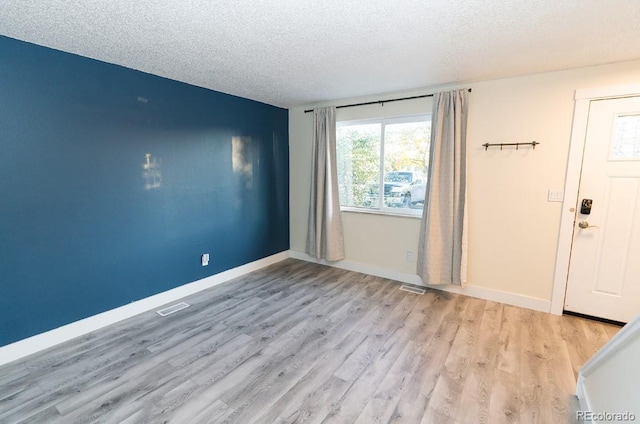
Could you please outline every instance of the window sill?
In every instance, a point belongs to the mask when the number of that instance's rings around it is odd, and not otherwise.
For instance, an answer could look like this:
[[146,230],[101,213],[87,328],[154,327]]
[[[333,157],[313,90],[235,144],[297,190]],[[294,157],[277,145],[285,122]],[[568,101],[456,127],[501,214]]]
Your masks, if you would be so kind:
[[417,214],[399,213],[386,210],[378,210],[361,208],[347,207],[341,207],[341,212],[372,215],[387,216],[402,218],[416,219],[419,220],[422,218],[422,210]]

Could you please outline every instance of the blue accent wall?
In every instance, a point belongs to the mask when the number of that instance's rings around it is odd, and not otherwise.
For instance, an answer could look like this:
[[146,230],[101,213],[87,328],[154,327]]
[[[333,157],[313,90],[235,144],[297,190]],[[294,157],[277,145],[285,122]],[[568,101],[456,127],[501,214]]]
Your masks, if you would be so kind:
[[[0,36],[0,346],[1,346],[158,293],[289,249],[288,146],[288,114],[287,110]],[[204,252],[212,255],[209,266],[201,267],[200,257]]]

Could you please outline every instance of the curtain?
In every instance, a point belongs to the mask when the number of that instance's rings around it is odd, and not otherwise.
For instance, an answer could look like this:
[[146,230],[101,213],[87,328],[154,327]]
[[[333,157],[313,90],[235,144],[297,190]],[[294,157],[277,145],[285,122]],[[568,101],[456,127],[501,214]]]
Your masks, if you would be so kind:
[[428,180],[420,232],[417,262],[417,272],[425,284],[449,284],[460,285],[466,282],[466,259],[467,245],[466,222],[466,147],[467,89],[434,94]]
[[332,261],[344,260],[344,248],[338,189],[336,150],[336,132],[335,107],[314,108],[314,130],[312,144],[312,171],[309,216],[306,249],[306,253],[319,259],[323,258]]

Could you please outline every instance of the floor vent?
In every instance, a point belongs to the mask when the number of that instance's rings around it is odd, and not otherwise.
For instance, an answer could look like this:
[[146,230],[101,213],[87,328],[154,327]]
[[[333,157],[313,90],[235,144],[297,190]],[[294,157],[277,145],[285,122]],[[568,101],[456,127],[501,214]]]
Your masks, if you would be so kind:
[[186,308],[190,306],[190,305],[184,302],[181,302],[174,305],[164,308],[160,310],[156,311],[156,313],[163,317],[174,313]]
[[400,288],[400,290],[406,291],[411,293],[418,294],[422,295],[426,293],[426,290],[421,288],[411,286],[403,285]]

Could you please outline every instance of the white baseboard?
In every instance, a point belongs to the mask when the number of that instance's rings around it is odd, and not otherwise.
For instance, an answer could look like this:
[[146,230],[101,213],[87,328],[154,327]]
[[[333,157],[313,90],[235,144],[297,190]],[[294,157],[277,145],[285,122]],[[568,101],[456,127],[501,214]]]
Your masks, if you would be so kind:
[[461,287],[452,285],[446,286],[442,285],[432,286],[428,286],[424,284],[418,275],[396,271],[373,265],[346,260],[335,262],[328,262],[324,260],[318,260],[305,253],[297,251],[290,251],[290,257],[310,262],[318,263],[343,269],[364,273],[405,283],[422,286],[477,298],[484,299],[525,308],[549,313],[551,305],[550,301],[482,287],[470,285],[465,285]]
[[231,269],[175,288],[84,319],[60,327],[13,343],[0,348],[0,365],[8,363],[107,326],[178,300],[190,295],[217,285],[288,258],[289,252],[285,251],[232,269]]

